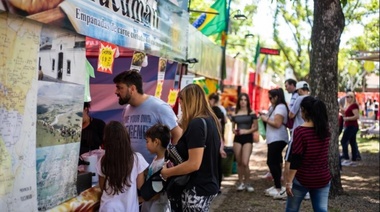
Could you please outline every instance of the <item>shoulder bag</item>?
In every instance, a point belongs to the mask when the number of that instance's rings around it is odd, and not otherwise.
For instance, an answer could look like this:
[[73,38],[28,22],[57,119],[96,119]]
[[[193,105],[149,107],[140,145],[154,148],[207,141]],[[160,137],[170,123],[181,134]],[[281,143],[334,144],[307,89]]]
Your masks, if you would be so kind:
[[[169,178],[166,185],[166,189],[168,196],[171,196],[180,195],[186,186],[190,179],[190,174],[184,174],[186,175],[174,176]],[[170,145],[167,150],[167,158],[175,165],[181,164],[183,161],[182,157],[179,154],[177,150],[175,145]],[[205,132],[205,139],[207,139],[207,126],[206,121],[202,118],[203,124],[204,122]]]

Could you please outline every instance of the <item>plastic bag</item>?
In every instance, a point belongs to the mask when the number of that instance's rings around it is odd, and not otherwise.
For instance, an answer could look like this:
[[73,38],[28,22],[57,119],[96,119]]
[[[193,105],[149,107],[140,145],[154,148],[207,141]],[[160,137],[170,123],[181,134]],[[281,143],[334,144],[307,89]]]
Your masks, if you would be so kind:
[[261,118],[259,118],[258,121],[258,131],[261,136],[265,139],[266,137],[266,133],[265,124]]

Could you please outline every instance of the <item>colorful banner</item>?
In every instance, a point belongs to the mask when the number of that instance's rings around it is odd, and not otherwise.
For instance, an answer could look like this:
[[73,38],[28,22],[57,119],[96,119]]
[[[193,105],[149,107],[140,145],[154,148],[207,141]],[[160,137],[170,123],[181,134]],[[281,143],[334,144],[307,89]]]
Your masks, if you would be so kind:
[[28,17],[34,20],[44,23],[67,28],[81,34],[121,46],[132,49],[178,61],[186,60],[187,39],[188,13],[168,0],[152,1],[124,1],[120,0],[112,1],[90,0],[55,0],[47,4],[43,4],[37,1],[30,1],[26,3],[23,1],[12,1],[11,5],[9,0],[1,1],[0,9]]

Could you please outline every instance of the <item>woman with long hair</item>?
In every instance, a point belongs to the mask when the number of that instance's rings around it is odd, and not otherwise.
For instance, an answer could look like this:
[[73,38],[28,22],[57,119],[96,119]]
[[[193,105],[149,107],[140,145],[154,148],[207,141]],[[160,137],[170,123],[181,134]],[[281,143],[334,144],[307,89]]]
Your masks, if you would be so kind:
[[119,122],[115,121],[111,121],[106,126],[104,130],[104,137],[105,153],[102,158],[98,161],[97,167],[97,171],[99,175],[99,185],[102,191],[101,202],[99,211],[139,211],[139,205],[137,191],[142,185],[144,182],[144,171],[149,165],[141,154],[133,151],[131,147],[130,138],[126,128]]
[[286,197],[285,191],[281,184],[282,166],[283,161],[282,152],[286,145],[289,140],[288,137],[288,132],[285,125],[288,119],[288,109],[282,88],[274,89],[269,91],[269,98],[271,105],[266,115],[261,115],[261,119],[266,123],[266,142],[268,146],[267,159],[267,164],[270,170],[274,182],[274,186],[265,190],[265,195],[273,197],[275,199],[282,199]]
[[246,189],[249,192],[253,192],[254,188],[251,186],[250,179],[250,175],[249,162],[252,151],[253,143],[253,133],[258,130],[257,118],[256,114],[252,111],[249,98],[245,92],[239,95],[235,111],[231,117],[232,123],[232,129],[234,134],[235,134],[234,138],[233,147],[235,157],[237,164],[238,177],[238,181],[237,190],[242,191]]
[[180,91],[179,96],[180,105],[182,112],[182,117],[180,121],[183,133],[176,146],[178,152],[184,161],[180,164],[173,167],[168,168],[164,166],[161,172],[162,177],[165,179],[175,176],[189,174],[191,178],[180,195],[172,196],[168,191],[168,196],[172,207],[172,211],[209,211],[210,204],[217,194],[219,190],[219,179],[221,175],[218,168],[220,162],[221,132],[220,124],[217,118],[211,108],[204,92],[200,86],[196,84],[189,84]]
[[300,205],[306,194],[308,191],[310,193],[310,197],[314,211],[328,211],[328,199],[331,177],[328,164],[328,155],[330,136],[327,110],[325,104],[321,101],[310,96],[304,98],[301,104],[301,110],[302,116],[305,122],[293,131],[293,139],[290,157],[289,156],[290,167],[287,171],[286,182],[286,190],[287,196],[286,211],[288,212],[299,211]]
[[[356,135],[359,129],[358,121],[359,117],[359,106],[356,102],[355,96],[353,92],[347,92],[345,97],[346,101],[344,108],[342,108],[340,112],[343,115],[344,127],[343,135],[341,139],[342,151],[343,152],[341,166],[347,166],[354,165],[355,161],[357,161],[361,159],[356,139]],[[348,146],[350,143],[352,156],[351,161],[348,152]]]

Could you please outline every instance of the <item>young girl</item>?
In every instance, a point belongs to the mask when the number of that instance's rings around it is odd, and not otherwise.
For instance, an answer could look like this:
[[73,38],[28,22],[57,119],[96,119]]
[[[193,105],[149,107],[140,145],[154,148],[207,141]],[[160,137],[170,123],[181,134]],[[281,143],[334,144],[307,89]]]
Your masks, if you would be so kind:
[[99,175],[99,185],[102,191],[101,201],[99,212],[108,211],[139,211],[139,205],[137,191],[142,185],[144,181],[144,171],[148,166],[148,164],[140,153],[134,152],[131,147],[130,138],[126,129],[120,122],[112,121],[105,126],[104,136],[105,154],[98,162],[97,167],[97,171]]
[[286,212],[300,211],[300,205],[307,192],[310,192],[310,197],[314,211],[328,211],[328,198],[329,194],[331,177],[328,162],[328,157],[330,137],[329,126],[327,111],[325,104],[321,101],[313,97],[307,96],[301,101],[301,109],[302,117],[305,122],[293,131],[293,141],[291,145],[291,153],[289,159],[290,166],[286,167],[287,171],[286,182],[286,191],[287,195]]
[[[167,126],[160,124],[156,124],[147,130],[145,134],[146,140],[146,146],[149,152],[156,155],[149,167],[148,172],[147,179],[155,173],[161,169],[165,162],[165,152],[168,145],[170,141],[170,130]],[[170,204],[168,199],[166,193],[159,193],[150,200],[145,202],[143,202],[141,210],[143,212],[154,212],[158,211],[163,212],[170,212]]]
[[238,177],[239,183],[237,187],[237,191],[242,191],[246,189],[249,192],[253,192],[254,190],[250,183],[250,175],[249,162],[252,151],[253,143],[253,133],[258,130],[257,117],[254,111],[252,111],[250,103],[248,94],[242,93],[238,98],[235,112],[231,118],[233,125],[232,129],[234,134],[235,134],[234,138],[233,147],[235,156],[238,166]]

